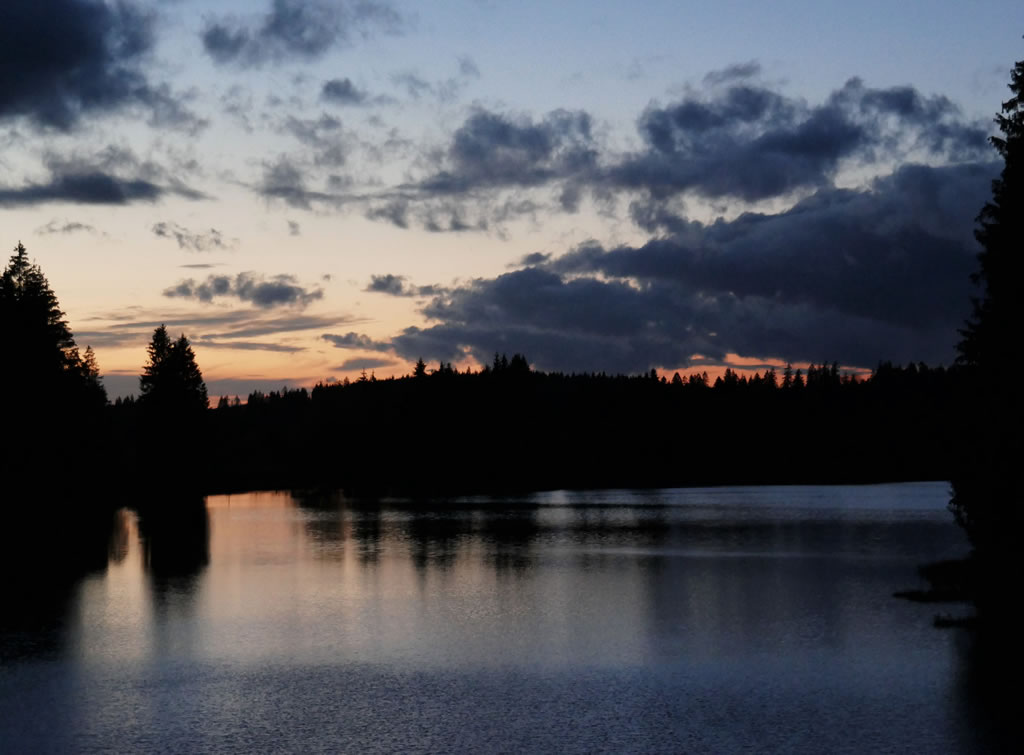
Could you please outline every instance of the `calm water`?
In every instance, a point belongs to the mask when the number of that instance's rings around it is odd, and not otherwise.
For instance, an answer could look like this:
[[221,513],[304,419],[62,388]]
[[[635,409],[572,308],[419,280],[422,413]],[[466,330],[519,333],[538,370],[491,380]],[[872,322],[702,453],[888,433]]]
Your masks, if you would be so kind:
[[944,508],[949,493],[944,482],[901,485],[547,493],[524,498],[359,502],[337,497],[302,498],[279,492],[213,498],[178,526],[155,525],[126,510],[118,514],[107,565],[35,608],[30,621],[6,621],[0,631],[0,749],[5,752],[140,751],[590,751],[969,752],[993,746],[992,729],[973,699],[963,634],[931,628],[935,608],[892,599],[892,591],[920,585],[914,568],[923,561],[963,555],[967,545]]

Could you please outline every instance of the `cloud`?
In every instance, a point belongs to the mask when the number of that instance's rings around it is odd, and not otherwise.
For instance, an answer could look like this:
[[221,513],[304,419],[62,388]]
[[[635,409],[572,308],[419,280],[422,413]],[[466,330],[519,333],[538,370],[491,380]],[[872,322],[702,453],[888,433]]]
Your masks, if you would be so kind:
[[[810,104],[759,81],[760,65],[754,60],[709,73],[702,87],[669,104],[650,104],[636,121],[642,147],[615,155],[597,136],[593,120],[587,112],[558,110],[538,118],[476,107],[454,131],[443,148],[424,152],[419,162],[428,170],[416,180],[364,200],[364,216],[403,228],[414,226],[436,232],[502,229],[511,219],[535,218],[550,211],[576,212],[585,199],[593,200],[601,212],[615,215],[620,198],[628,200],[632,219],[644,228],[678,231],[680,204],[691,196],[714,202],[736,199],[752,207],[769,200],[790,202],[835,185],[838,176],[876,176],[898,163],[971,163],[989,159],[988,124],[967,119],[956,105],[941,95],[926,95],[911,86],[872,88],[854,77],[818,104]],[[409,73],[396,79],[414,93],[428,91],[428,83]]]
[[704,84],[710,86],[714,86],[757,77],[761,72],[761,64],[753,60],[743,63],[733,64],[720,69],[708,72],[703,79]]
[[190,279],[183,280],[162,292],[165,297],[191,298],[208,304],[218,297],[232,297],[249,302],[260,308],[265,309],[284,306],[303,308],[324,296],[321,288],[308,288],[298,284],[295,276],[281,274],[267,280],[263,275],[251,272],[243,272],[234,277],[223,275],[209,275],[205,281]]
[[150,109],[149,125],[155,128],[175,130],[184,132],[194,137],[209,126],[209,120],[199,116],[186,106],[187,101],[196,97],[197,93],[194,91],[183,94],[175,94],[167,84],[162,84],[149,90],[145,98],[145,103]]
[[531,266],[540,265],[550,260],[552,256],[550,253],[535,252],[523,256],[515,266]]
[[982,163],[936,167],[908,164],[859,191],[824,188],[785,211],[772,215],[752,213],[706,225],[677,218],[672,230],[641,245],[606,248],[590,242],[555,260],[538,258],[534,266],[452,288],[429,300],[421,311],[432,325],[408,328],[390,340],[400,357],[454,360],[469,356],[486,363],[495,351],[526,353],[540,369],[643,372],[651,368],[684,366],[693,355],[722,360],[730,352],[753,358],[804,361],[835,360],[848,365],[872,367],[879,361],[948,363],[969,308],[970,274],[976,265],[972,218],[988,195],[999,165]]
[[289,235],[294,237],[301,235],[301,227],[299,223],[292,220],[287,220]]
[[252,339],[313,330],[326,330],[341,324],[355,324],[364,320],[346,315],[329,315],[283,314],[281,309],[255,309],[209,310],[169,313],[165,311],[147,311],[133,306],[122,310],[104,313],[85,318],[86,322],[103,322],[103,328],[95,330],[76,329],[75,338],[80,343],[109,347],[143,346],[150,338],[155,328],[164,324],[171,333],[187,333],[190,338],[218,342],[246,342]]
[[374,351],[389,351],[393,347],[388,343],[375,341],[368,336],[351,331],[343,335],[329,334],[324,334],[320,337],[337,348],[344,349],[350,349]]
[[352,323],[361,322],[361,319],[348,316],[311,316],[307,315],[282,317],[278,316],[266,319],[253,318],[250,313],[250,319],[231,326],[228,330],[218,333],[208,334],[208,337],[216,339],[225,338],[250,338],[294,332],[323,329],[342,323]]
[[236,240],[225,240],[222,233],[213,227],[204,233],[191,231],[173,222],[160,222],[153,225],[151,230],[157,237],[172,239],[176,241],[180,249],[197,252],[203,252],[216,249],[225,250],[233,248],[236,244]]
[[285,120],[281,130],[293,136],[301,143],[313,149],[313,162],[319,166],[338,167],[344,164],[350,149],[349,144],[350,139],[343,130],[342,121],[325,113],[316,119],[300,119],[289,115]]
[[59,221],[55,219],[35,230],[36,235],[67,234],[81,232],[85,232],[93,234],[97,233],[97,229],[93,225],[72,221]]
[[380,358],[368,357],[358,357],[349,359],[333,369],[337,371],[368,370],[392,366],[396,364],[394,360]]
[[451,77],[444,80],[433,82],[427,80],[412,72],[402,72],[391,75],[391,80],[393,84],[403,90],[410,99],[418,101],[429,97],[441,104],[452,104],[457,100],[466,84],[465,76],[459,77]]
[[333,48],[350,43],[354,36],[367,37],[377,33],[396,34],[402,30],[404,23],[399,13],[388,4],[374,0],[271,0],[269,11],[252,24],[232,18],[208,21],[200,37],[205,50],[215,62],[222,64],[232,63],[248,67],[293,60],[310,61],[319,59]]
[[459,70],[459,74],[466,78],[479,78],[481,74],[479,68],[474,60],[468,56],[460,56],[458,60]]
[[216,341],[209,338],[200,337],[193,341],[196,345],[208,348],[266,351],[278,353],[295,353],[305,351],[304,347],[295,346],[284,344],[267,343],[240,341]]
[[196,131],[204,125],[166,85],[151,85],[143,70],[155,40],[155,14],[133,3],[92,0],[49,0],[45,2],[7,0],[0,11],[0,68],[4,73],[4,84],[0,91],[0,120],[24,116],[38,125],[62,131],[72,131],[86,115],[101,115],[126,108],[139,107],[150,110],[151,125]]
[[434,296],[440,293],[443,289],[436,285],[413,286],[407,284],[407,279],[403,276],[398,276],[391,274],[373,275],[365,291],[375,293],[381,293],[401,297]]
[[596,173],[599,150],[593,135],[591,117],[583,112],[553,111],[537,122],[528,117],[497,113],[477,107],[453,135],[442,153],[423,158],[436,166],[425,178],[364,199],[366,218],[373,220],[383,220],[403,229],[414,224],[430,232],[457,232],[501,229],[509,220],[536,216],[546,205],[529,196],[518,195],[521,190],[554,188],[557,207],[571,212],[577,209],[582,193],[581,185]]
[[181,180],[153,162],[140,160],[129,150],[112,145],[90,156],[75,155],[67,156],[52,154],[45,155],[44,161],[48,176],[44,181],[28,182],[16,187],[0,187],[0,206],[25,206],[59,202],[80,204],[125,205],[140,202],[155,202],[171,194],[192,200],[205,199],[205,195],[190,187]]
[[98,171],[91,171],[52,176],[46,183],[31,183],[15,188],[0,188],[0,206],[22,206],[57,202],[83,204],[127,205],[136,202],[155,202],[167,192],[164,188],[142,179],[124,179]]
[[517,117],[477,108],[454,133],[446,152],[443,168],[420,182],[416,188],[425,195],[448,195],[466,193],[474,190],[504,187],[533,187],[592,171],[597,160],[597,151],[592,132],[592,120],[587,113],[560,110],[550,113],[537,123],[526,117]]
[[321,89],[321,99],[334,105],[362,105],[367,103],[369,99],[368,93],[356,87],[349,78],[336,78],[324,82]]
[[391,75],[391,81],[397,87],[403,90],[411,100],[418,101],[428,98],[435,100],[438,104],[449,105],[455,102],[472,79],[477,79],[481,76],[479,69],[474,61],[469,56],[462,56],[457,59],[457,69],[456,74],[445,79],[433,81],[429,81],[412,71],[397,72]]
[[262,181],[254,187],[256,192],[268,200],[273,199],[282,201],[289,206],[296,209],[311,210],[314,203],[325,203],[336,205],[340,203],[340,198],[333,194],[307,189],[304,172],[297,163],[287,156],[281,155],[274,163],[264,163]]
[[648,107],[637,123],[645,148],[622,158],[605,172],[612,188],[643,191],[658,199],[688,191],[710,198],[728,197],[753,202],[829,186],[844,163],[881,164],[920,154],[934,160],[984,160],[989,152],[986,125],[967,121],[953,103],[943,96],[925,96],[912,87],[868,88],[860,79],[852,78],[816,107],[737,76],[745,72],[742,67],[712,75],[714,82],[729,85],[714,89],[706,96],[691,95],[674,104]]

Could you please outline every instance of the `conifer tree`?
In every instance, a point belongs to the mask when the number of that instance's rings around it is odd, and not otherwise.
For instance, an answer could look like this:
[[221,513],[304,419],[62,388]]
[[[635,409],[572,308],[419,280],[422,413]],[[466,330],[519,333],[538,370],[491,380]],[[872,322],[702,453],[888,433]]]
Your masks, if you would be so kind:
[[995,120],[1002,135],[989,140],[1005,162],[1000,177],[992,182],[992,199],[984,205],[977,219],[978,226],[975,235],[981,247],[978,270],[971,278],[981,289],[958,346],[960,364],[966,367],[973,388],[971,405],[961,418],[959,467],[954,470],[951,509],[973,543],[985,571],[984,581],[1012,580],[1011,574],[1022,575],[1018,543],[1024,523],[1024,496],[1020,483],[1019,466],[1024,447],[1020,431],[1024,417],[1018,381],[1022,363],[1020,324],[1024,319],[1024,271],[1021,264],[1024,251],[1024,61],[1018,61],[1012,70],[1009,87],[1013,96],[1005,102]]
[[168,410],[189,411],[207,409],[209,404],[206,386],[187,337],[183,334],[173,344],[169,339],[165,325],[160,325],[155,331],[147,349],[149,359],[140,378],[140,400],[147,406]]
[[84,358],[80,355],[67,321],[57,299],[39,265],[29,261],[25,247],[20,241],[0,279],[0,351],[9,365],[16,365],[16,369],[3,371],[4,394],[30,400],[33,395],[46,396],[48,402],[56,401],[66,409],[70,405],[103,405],[106,400],[94,354],[88,349]]
[[159,386],[165,363],[170,353],[171,345],[165,326],[162,325],[155,329],[152,339],[147,349],[149,360],[144,369],[143,374],[140,378],[140,392],[142,399],[152,396],[155,392],[159,395]]
[[982,288],[982,296],[973,300],[973,315],[962,332],[963,338],[958,346],[961,362],[995,375],[1020,364],[1021,354],[1016,334],[1019,322],[1024,321],[1024,276],[1021,271],[1024,239],[1024,61],[1018,61],[1013,69],[1009,86],[1013,96],[1002,105],[1002,111],[995,118],[1003,137],[991,137],[991,142],[1004,161],[1003,173],[992,183],[992,199],[984,205],[977,219],[979,227],[974,234],[982,248],[978,256],[979,268],[971,279]]

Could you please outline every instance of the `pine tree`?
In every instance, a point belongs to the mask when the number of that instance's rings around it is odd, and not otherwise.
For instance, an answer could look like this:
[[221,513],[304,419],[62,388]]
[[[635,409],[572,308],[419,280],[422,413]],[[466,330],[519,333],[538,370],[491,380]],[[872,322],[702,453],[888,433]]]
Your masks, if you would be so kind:
[[94,354],[88,348],[85,359],[80,355],[67,321],[57,299],[39,265],[29,261],[26,248],[20,241],[0,279],[0,351],[9,365],[17,365],[16,371],[3,371],[3,391],[5,396],[18,396],[21,401],[34,401],[36,396],[45,396],[49,403],[57,402],[65,410],[76,405],[91,406],[104,404],[106,400]]
[[140,378],[140,394],[143,399],[152,396],[155,392],[159,395],[159,387],[164,370],[164,367],[171,350],[171,343],[164,325],[160,325],[155,331],[147,350],[150,359],[144,368],[143,374]]
[[995,378],[1009,367],[1015,375],[1021,359],[1020,347],[1015,337],[1019,323],[1024,319],[1024,276],[1022,272],[1022,244],[1024,240],[1024,61],[1018,61],[1013,69],[1009,86],[1013,96],[1002,105],[1002,112],[995,118],[1003,137],[991,137],[991,142],[1005,162],[1002,174],[992,185],[992,199],[984,205],[977,219],[979,227],[974,234],[983,249],[978,255],[979,268],[971,279],[982,288],[982,296],[973,301],[973,315],[962,332],[963,338],[958,346],[961,363],[976,367]]
[[149,359],[140,378],[140,399],[145,405],[165,410],[190,411],[206,409],[209,404],[206,386],[187,337],[183,334],[173,344],[169,339],[165,325],[160,325],[155,331],[147,349]]
[[[1005,162],[1000,177],[992,182],[992,199],[984,205],[977,219],[976,238],[980,245],[979,266],[972,279],[981,289],[981,296],[973,300],[973,312],[958,343],[959,363],[966,368],[971,387],[969,404],[960,416],[959,436],[963,439],[952,481],[954,494],[949,507],[972,541],[982,572],[979,591],[990,595],[1001,583],[1018,590],[1022,573],[1019,540],[1024,524],[1024,492],[1021,487],[1019,467],[1024,449],[1021,433],[1024,418],[1018,381],[1022,363],[1019,324],[1024,316],[1024,271],[1021,264],[1024,251],[1024,61],[1016,62],[1009,86],[1013,96],[1005,102],[995,120],[1002,135],[989,140]],[[979,612],[986,599],[979,599]]]

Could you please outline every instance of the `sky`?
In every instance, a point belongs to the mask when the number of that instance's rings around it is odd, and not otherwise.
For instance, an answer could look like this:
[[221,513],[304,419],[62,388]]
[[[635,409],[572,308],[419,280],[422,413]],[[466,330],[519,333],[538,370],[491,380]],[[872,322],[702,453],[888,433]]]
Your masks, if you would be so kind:
[[988,142],[1014,61],[1024,58],[1024,5],[1017,0],[835,4],[806,1],[610,2],[311,0],[6,0],[0,8],[0,226],[12,251],[20,239],[49,279],[80,346],[92,345],[111,397],[135,393],[154,327],[188,335],[213,396],[358,377],[408,374],[417,358],[465,367],[489,363],[495,352],[523,353],[538,370],[631,373],[826,361],[868,370],[882,361],[950,364],[973,290],[974,221],[1001,166]]

